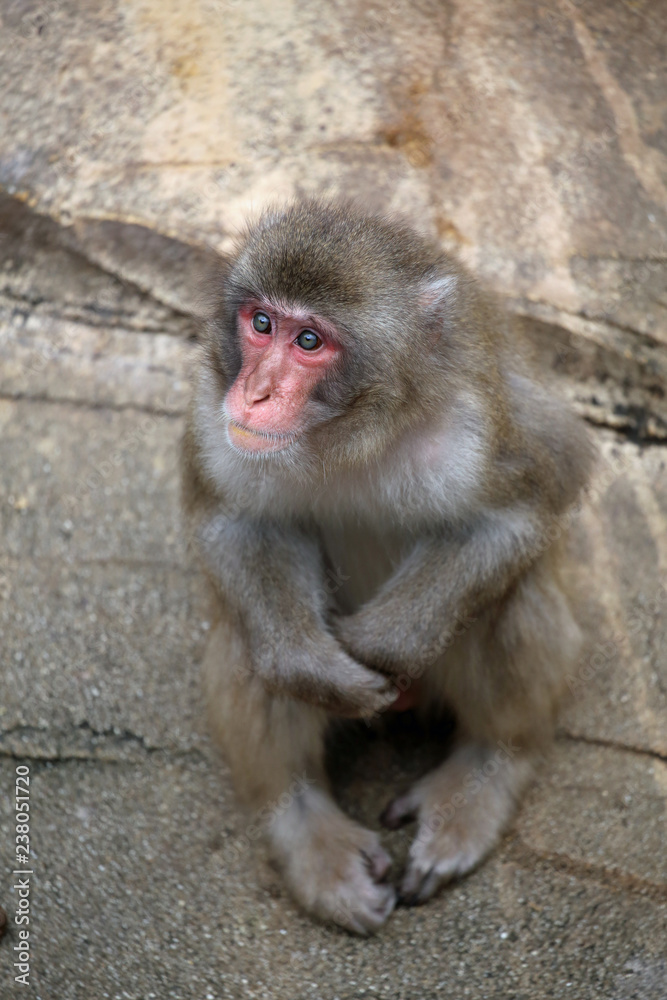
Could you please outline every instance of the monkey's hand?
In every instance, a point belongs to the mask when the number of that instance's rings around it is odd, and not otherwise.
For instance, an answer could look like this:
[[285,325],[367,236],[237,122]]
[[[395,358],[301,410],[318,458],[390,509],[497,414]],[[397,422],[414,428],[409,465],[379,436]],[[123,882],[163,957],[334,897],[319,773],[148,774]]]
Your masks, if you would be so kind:
[[324,573],[319,546],[314,538],[296,528],[229,518],[219,511],[214,518],[202,522],[198,538],[200,552],[225,606],[232,612],[245,639],[245,672],[258,678],[271,693],[308,702],[336,714],[354,717],[370,716],[389,707],[399,693],[387,677],[357,662],[344,651],[328,629],[326,621],[327,592],[323,585]]
[[[401,651],[399,638],[392,639],[381,609],[376,612],[368,605],[354,614],[337,618],[334,625],[334,632],[341,645],[350,656],[362,663],[367,664],[373,669],[381,671],[387,676],[397,677],[403,673],[412,665],[408,655]],[[421,666],[417,657],[417,677],[421,672]]]
[[295,646],[278,648],[274,646],[268,656],[262,655],[256,648],[252,657],[254,670],[271,693],[295,698],[320,707],[333,714],[353,718],[366,718],[389,708],[400,693],[387,677],[358,663],[344,652],[331,636],[323,632],[308,638],[301,636]]

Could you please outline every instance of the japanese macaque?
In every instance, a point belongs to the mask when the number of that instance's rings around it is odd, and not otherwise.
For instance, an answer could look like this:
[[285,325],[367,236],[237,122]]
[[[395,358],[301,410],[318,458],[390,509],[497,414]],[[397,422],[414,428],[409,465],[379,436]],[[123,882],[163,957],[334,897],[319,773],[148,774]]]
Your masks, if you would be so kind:
[[[296,899],[312,914],[362,934],[378,930],[398,902],[423,903],[447,880],[466,874],[491,851],[508,824],[550,734],[568,668],[578,656],[581,636],[568,599],[566,534],[559,528],[581,494],[591,466],[591,446],[579,421],[526,374],[503,318],[451,256],[401,222],[366,214],[347,204],[304,201],[265,215],[240,238],[235,253],[219,263],[183,449],[185,510],[192,534],[216,595],[219,616],[204,660],[205,690],[213,727],[228,760],[238,794],[265,824],[270,847]],[[324,734],[335,717],[378,719],[383,712],[411,708],[418,713],[455,712],[459,740],[446,760],[388,805],[382,819],[391,827],[416,818],[417,829],[405,871],[396,888],[388,878],[390,861],[376,834],[348,818],[332,798],[323,761]]]

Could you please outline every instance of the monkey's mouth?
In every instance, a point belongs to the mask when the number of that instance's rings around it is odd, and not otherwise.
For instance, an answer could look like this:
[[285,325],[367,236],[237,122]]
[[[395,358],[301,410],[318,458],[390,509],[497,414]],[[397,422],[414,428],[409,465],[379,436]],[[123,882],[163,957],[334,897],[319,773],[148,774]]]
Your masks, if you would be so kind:
[[288,447],[298,439],[298,433],[281,433],[257,430],[251,429],[239,424],[233,420],[229,420],[227,426],[227,433],[230,444],[237,450],[244,452],[263,453],[280,451]]

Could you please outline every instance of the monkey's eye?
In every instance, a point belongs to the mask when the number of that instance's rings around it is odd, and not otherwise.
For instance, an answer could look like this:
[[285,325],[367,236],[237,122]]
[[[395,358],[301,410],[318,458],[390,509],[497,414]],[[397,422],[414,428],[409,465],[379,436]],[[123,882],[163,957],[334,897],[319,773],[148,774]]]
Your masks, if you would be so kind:
[[319,347],[322,342],[320,337],[311,330],[304,330],[296,339],[296,344],[305,350],[310,351]]
[[260,333],[270,333],[271,327],[271,322],[269,317],[263,312],[256,312],[252,319],[252,324],[255,330]]

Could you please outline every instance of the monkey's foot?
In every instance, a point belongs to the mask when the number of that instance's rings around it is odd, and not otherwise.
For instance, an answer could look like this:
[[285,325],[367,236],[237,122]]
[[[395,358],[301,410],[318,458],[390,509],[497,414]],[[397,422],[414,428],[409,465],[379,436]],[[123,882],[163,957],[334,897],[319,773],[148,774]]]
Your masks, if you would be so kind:
[[409,905],[422,903],[432,896],[442,884],[468,873],[489,854],[512,819],[518,798],[533,775],[533,760],[529,753],[509,743],[492,747],[471,743],[460,746],[445,763],[422,779],[407,793],[391,802],[382,817],[384,824],[394,829],[415,816],[419,822],[418,831],[410,849],[408,862],[399,893],[400,900]]
[[391,860],[381,846],[377,835],[350,820],[322,790],[309,788],[302,798],[294,802],[284,814],[275,818],[270,827],[270,839],[274,854],[284,871],[288,885],[296,898],[307,911],[320,919],[332,922],[362,935],[377,931],[385,922],[394,908],[396,900],[395,888],[384,881],[390,868]]

